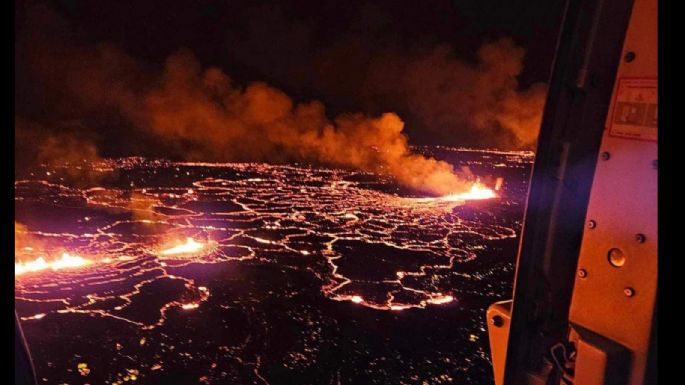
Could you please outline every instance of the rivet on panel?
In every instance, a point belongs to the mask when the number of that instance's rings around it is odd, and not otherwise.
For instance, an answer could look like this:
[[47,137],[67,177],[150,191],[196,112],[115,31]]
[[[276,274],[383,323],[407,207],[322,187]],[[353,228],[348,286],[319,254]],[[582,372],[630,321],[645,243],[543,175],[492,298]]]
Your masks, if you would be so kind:
[[625,255],[620,249],[616,248],[611,248],[613,249],[609,250],[608,257],[610,264],[614,267],[619,268],[617,267],[622,267],[625,263],[626,259]]
[[490,324],[496,327],[502,327],[504,323],[504,321],[502,317],[498,315],[494,315],[490,320]]
[[629,63],[635,60],[636,56],[635,52],[630,51],[625,54],[624,59],[627,63]]

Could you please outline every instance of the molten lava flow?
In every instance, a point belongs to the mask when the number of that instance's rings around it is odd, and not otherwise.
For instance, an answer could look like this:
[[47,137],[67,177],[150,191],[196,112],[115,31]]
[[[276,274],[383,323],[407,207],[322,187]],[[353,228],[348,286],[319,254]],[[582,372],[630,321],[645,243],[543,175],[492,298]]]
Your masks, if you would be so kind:
[[454,301],[454,297],[450,295],[444,295],[438,294],[438,295],[431,298],[426,302],[437,305],[441,304],[445,304]]
[[439,197],[417,198],[412,199],[413,202],[425,203],[446,202],[462,202],[472,200],[480,200],[496,198],[498,196],[496,192],[479,182],[475,182],[469,190],[461,193],[446,195]]
[[455,201],[476,200],[489,199],[497,197],[496,193],[491,189],[485,186],[480,183],[474,183],[469,191],[463,193],[447,195],[437,199],[444,201]]
[[[89,229],[84,233],[43,232],[15,223],[17,296],[20,300],[59,303],[57,310],[41,309],[22,315],[22,320],[36,321],[60,312],[79,313],[112,318],[148,330],[164,324],[169,309],[191,312],[200,308],[209,296],[209,289],[184,276],[186,265],[249,261],[255,264],[276,264],[291,269],[309,269],[309,263],[316,264],[312,272],[321,278],[321,291],[326,298],[380,311],[402,311],[449,305],[459,301],[448,292],[447,283],[432,278],[449,274],[457,264],[473,260],[488,248],[483,243],[516,237],[516,229],[488,211],[475,218],[463,217],[453,208],[473,199],[486,199],[500,196],[505,181],[500,177],[492,178],[492,183],[472,179],[457,187],[442,183],[442,195],[427,197],[408,197],[368,188],[365,182],[358,182],[359,173],[344,170],[260,164],[200,163],[177,163],[126,158],[118,160],[117,170],[143,175],[152,172],[167,176],[184,175],[187,181],[175,186],[151,186],[126,190],[98,188],[73,188],[42,180],[16,181],[17,196],[36,206],[38,212],[46,203],[62,210],[73,201],[81,202],[90,209],[102,210],[99,221],[83,216],[79,225]],[[132,303],[131,310],[145,299],[137,294],[145,287],[155,291],[158,285],[177,285],[180,281],[186,289],[159,306],[152,317],[125,310]],[[82,277],[69,273],[68,279],[48,283],[50,289],[43,289],[42,270],[51,279],[51,270],[75,268],[89,263],[97,264],[97,268],[74,269],[75,273],[85,272]],[[383,268],[383,280],[348,274],[350,269],[363,268],[368,258]],[[125,219],[110,215],[111,209],[150,213]],[[507,153],[513,166],[532,161],[532,155],[525,159]],[[379,259],[386,254],[406,254],[409,265],[398,259]],[[478,240],[452,242],[465,234],[479,234]],[[88,290],[87,302],[70,292]],[[226,179],[205,175],[209,169],[215,174],[232,176]],[[108,291],[110,286],[123,287],[126,281],[128,290]],[[390,179],[382,179],[383,186],[395,186]],[[140,228],[145,228],[145,234],[131,234]],[[373,173],[364,173],[364,178],[373,178]],[[50,291],[50,297],[45,300],[45,290]],[[130,201],[146,203],[140,207]],[[469,274],[468,279],[482,279]]]
[[363,302],[363,298],[361,296],[357,295],[353,295],[351,298],[351,301],[355,303],[361,303]]
[[186,310],[190,310],[195,309],[199,307],[199,303],[187,303],[181,305],[182,309]]
[[205,246],[205,244],[196,241],[192,238],[188,237],[185,243],[161,251],[160,254],[166,256],[170,255],[189,254],[196,253],[202,250]]
[[66,252],[62,254],[61,258],[53,261],[46,261],[42,256],[32,261],[15,263],[15,275],[20,275],[25,273],[46,270],[48,269],[57,270],[80,267],[88,265],[93,262],[79,256],[70,255]]

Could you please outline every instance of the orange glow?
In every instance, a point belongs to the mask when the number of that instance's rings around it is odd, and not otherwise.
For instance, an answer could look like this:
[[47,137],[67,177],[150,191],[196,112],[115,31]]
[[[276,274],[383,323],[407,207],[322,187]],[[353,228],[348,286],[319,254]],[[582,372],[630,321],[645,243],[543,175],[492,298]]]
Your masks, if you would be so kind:
[[428,300],[427,302],[433,304],[442,304],[449,303],[453,301],[454,301],[454,297],[450,295],[438,295]]
[[460,202],[472,200],[480,200],[496,198],[497,196],[496,192],[479,182],[475,182],[467,192],[445,195],[440,197],[420,198],[416,199],[417,202]]
[[159,253],[166,256],[170,255],[189,254],[196,253],[202,250],[205,246],[205,244],[196,241],[192,238],[188,237],[185,243],[169,248],[163,250]]
[[181,305],[182,309],[186,310],[190,310],[195,309],[199,307],[199,303],[187,303]]
[[351,301],[355,303],[359,303],[363,302],[363,298],[361,296],[355,295],[351,297]]
[[491,189],[485,186],[480,183],[474,183],[469,191],[463,193],[447,195],[437,199],[444,201],[453,201],[476,200],[489,199],[497,197],[496,193]]
[[45,317],[47,315],[44,313],[39,313],[32,316],[23,318],[21,319],[29,320],[27,319],[39,320]]
[[53,261],[47,261],[44,257],[40,257],[32,261],[26,262],[15,262],[15,276],[25,274],[23,273],[35,272],[49,269],[56,270],[66,269],[82,267],[93,263],[90,260],[77,256],[66,253],[62,254],[61,258]]

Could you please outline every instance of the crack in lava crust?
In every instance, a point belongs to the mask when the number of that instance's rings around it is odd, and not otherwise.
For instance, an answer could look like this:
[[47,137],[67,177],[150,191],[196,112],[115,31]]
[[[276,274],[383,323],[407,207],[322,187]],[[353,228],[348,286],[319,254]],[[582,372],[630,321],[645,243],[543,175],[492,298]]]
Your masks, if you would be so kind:
[[[148,329],[164,324],[166,313],[173,308],[191,312],[209,298],[210,292],[192,279],[173,272],[191,264],[242,263],[276,264],[282,268],[308,271],[320,280],[321,293],[332,300],[347,301],[378,310],[399,310],[446,304],[459,299],[435,281],[437,271],[455,269],[455,265],[476,258],[484,242],[516,237],[516,229],[499,225],[494,217],[482,216],[476,220],[461,218],[457,209],[464,201],[401,197],[368,187],[378,182],[368,174],[348,171],[258,164],[177,163],[128,158],[110,161],[101,168],[119,170],[130,182],[128,187],[78,189],[45,180],[22,180],[15,183],[17,203],[38,208],[48,206],[69,214],[28,229],[27,235],[43,246],[17,250],[18,260],[29,261],[65,249],[94,262],[85,266],[57,271],[27,272],[16,277],[16,299],[43,304],[35,315],[21,318],[27,320],[43,318],[46,313],[82,313],[115,319]],[[161,287],[165,289],[155,309],[140,310],[135,299]],[[172,186],[164,178],[169,172],[173,173]]]

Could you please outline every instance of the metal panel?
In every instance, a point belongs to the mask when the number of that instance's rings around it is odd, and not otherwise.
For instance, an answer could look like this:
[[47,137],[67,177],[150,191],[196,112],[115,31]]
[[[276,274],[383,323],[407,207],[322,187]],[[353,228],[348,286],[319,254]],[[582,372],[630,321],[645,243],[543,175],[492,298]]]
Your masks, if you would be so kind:
[[630,356],[629,351],[619,344],[590,332],[586,330],[577,329],[576,331],[580,337],[576,346],[577,350],[577,358],[575,364],[575,375],[573,379],[573,385],[625,385],[626,373],[625,369],[628,365],[630,361]]
[[[583,236],[569,318],[570,322],[623,345],[632,352],[633,361],[626,369],[629,373],[629,384],[639,385],[645,383],[645,374],[656,301],[658,267],[657,258],[657,155],[656,128],[651,120],[656,120],[657,40],[657,0],[635,0],[632,15],[623,49],[623,59],[619,67],[610,114],[607,120],[591,192],[587,215],[587,226]],[[622,117],[617,116],[625,99],[626,83],[631,85],[632,111]]]
[[488,329],[490,348],[490,352],[492,359],[495,385],[503,385],[504,377],[504,370],[506,359],[507,344],[509,336],[510,316],[512,300],[507,300],[494,303],[487,310]]
[[546,377],[547,364],[543,358],[552,346],[566,339],[568,335],[568,313],[595,164],[607,117],[614,83],[632,7],[632,0],[568,0],[556,54],[539,138],[518,259],[504,378],[504,384],[530,383]]

